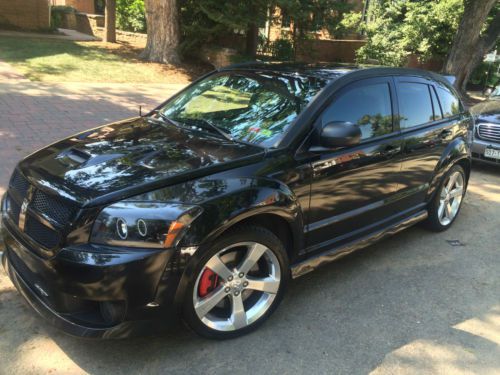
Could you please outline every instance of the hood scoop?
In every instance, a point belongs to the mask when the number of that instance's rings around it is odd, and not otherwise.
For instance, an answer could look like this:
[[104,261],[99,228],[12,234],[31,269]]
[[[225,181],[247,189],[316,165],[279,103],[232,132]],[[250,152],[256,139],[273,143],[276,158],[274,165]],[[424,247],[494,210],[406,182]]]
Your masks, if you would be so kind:
[[123,157],[123,154],[113,153],[115,154],[109,154],[93,155],[89,153],[76,148],[72,148],[59,154],[56,158],[60,163],[67,167],[88,167],[107,162],[118,158]]

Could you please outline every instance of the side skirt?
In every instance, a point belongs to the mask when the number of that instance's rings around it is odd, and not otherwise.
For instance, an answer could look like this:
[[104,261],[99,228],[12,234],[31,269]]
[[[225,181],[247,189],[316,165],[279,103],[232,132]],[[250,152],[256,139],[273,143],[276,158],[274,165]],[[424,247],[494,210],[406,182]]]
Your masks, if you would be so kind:
[[425,220],[428,216],[427,210],[423,210],[412,215],[394,224],[373,233],[365,236],[360,239],[338,247],[335,247],[329,250],[313,256],[292,266],[291,271],[292,278],[297,278],[306,274],[326,264],[336,260],[355,251],[371,245],[385,238],[393,235],[421,221]]

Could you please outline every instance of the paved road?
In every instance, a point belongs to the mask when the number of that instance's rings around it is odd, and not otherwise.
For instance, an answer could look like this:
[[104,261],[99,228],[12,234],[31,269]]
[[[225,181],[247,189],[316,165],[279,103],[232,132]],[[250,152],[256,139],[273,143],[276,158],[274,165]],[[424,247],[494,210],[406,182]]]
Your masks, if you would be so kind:
[[56,84],[43,84],[14,79],[15,72],[5,64],[4,70],[0,64],[0,161],[0,194],[5,190],[11,173],[18,160],[37,149],[59,139],[90,128],[113,121],[137,115],[140,104],[146,109],[151,109],[164,99],[181,89],[185,85],[165,84],[132,85],[122,84],[82,84],[78,83]]
[[[317,374],[405,374],[500,374],[500,169],[485,167],[475,168],[461,215],[450,230],[441,234],[430,233],[418,226],[292,282],[284,302],[272,318],[255,333],[232,341],[218,342],[201,339],[182,329],[159,337],[116,341],[89,341],[68,337],[53,328],[27,308],[2,271],[0,275],[0,374],[136,374],[173,373],[288,374],[304,373]],[[0,86],[0,186],[5,187],[10,170],[18,158],[34,147],[41,146],[51,140],[95,124],[133,114],[137,103],[156,102],[158,93],[139,88],[142,93],[130,101],[128,91],[93,90],[95,97],[87,97],[87,89],[25,87],[14,97],[5,94]],[[459,241],[462,246],[452,246],[448,241]]]

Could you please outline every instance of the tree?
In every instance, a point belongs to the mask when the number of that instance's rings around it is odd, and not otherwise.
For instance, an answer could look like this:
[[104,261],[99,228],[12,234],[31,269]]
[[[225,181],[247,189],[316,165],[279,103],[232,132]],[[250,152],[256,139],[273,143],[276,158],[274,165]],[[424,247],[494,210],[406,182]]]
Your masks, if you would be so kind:
[[105,27],[104,40],[105,42],[114,43],[116,42],[116,0],[106,0],[105,7]]
[[[482,60],[485,54],[492,50],[496,44],[500,35],[500,12],[498,8],[497,0],[465,0],[464,8],[464,12],[444,68],[445,73],[454,75],[456,78],[455,85],[459,90],[464,92],[468,81],[472,72],[479,64]],[[485,26],[488,16],[494,8],[489,25]]]
[[245,42],[244,49],[247,56],[254,59],[257,51],[259,25],[265,23],[268,10],[272,3],[272,0],[182,0],[182,13],[183,49],[188,52],[197,51],[200,46],[216,41],[221,37],[233,34],[237,32],[245,35]]
[[[409,55],[415,55],[423,62],[431,58],[440,58],[444,60],[452,44],[463,10],[463,0],[423,0],[418,2],[403,0],[382,0],[371,2],[367,12],[367,23],[359,22],[359,29],[367,35],[367,44],[357,51],[357,59],[362,62],[375,61],[379,64],[393,66],[403,66],[407,63]],[[346,15],[340,25],[355,26],[357,21],[361,19],[361,14],[350,13]]]
[[179,48],[180,38],[179,13],[177,0],[145,0],[147,27],[147,42],[146,47],[140,57],[150,61],[172,64],[178,64],[180,60],[178,48]]

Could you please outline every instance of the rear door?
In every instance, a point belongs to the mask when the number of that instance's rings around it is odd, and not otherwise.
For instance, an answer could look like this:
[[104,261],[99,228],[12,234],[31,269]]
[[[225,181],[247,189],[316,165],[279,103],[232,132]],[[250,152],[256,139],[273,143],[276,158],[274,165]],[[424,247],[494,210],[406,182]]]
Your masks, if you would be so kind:
[[398,186],[401,207],[409,208],[423,205],[432,177],[439,161],[446,147],[454,138],[455,127],[460,119],[461,106],[459,100],[450,91],[447,87],[430,80],[419,77],[408,76],[395,78],[397,96],[399,112],[398,119],[401,134],[404,138],[402,168],[402,175]]
[[392,77],[360,80],[349,85],[333,96],[331,103],[320,116],[316,128],[321,127],[332,121],[347,121],[361,126],[362,138],[359,145],[320,152],[312,163],[313,175],[312,180],[308,232],[308,251],[321,251],[345,242],[367,231],[372,231],[375,225],[394,214],[390,198],[395,194],[401,167],[402,144],[397,126],[394,122],[394,89]]

